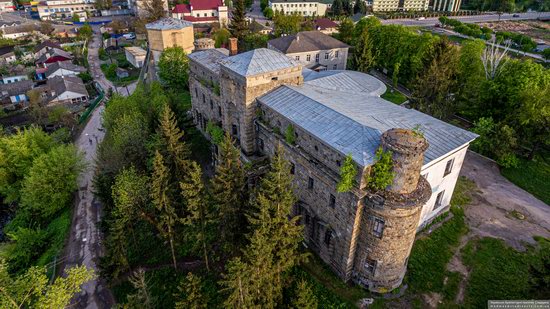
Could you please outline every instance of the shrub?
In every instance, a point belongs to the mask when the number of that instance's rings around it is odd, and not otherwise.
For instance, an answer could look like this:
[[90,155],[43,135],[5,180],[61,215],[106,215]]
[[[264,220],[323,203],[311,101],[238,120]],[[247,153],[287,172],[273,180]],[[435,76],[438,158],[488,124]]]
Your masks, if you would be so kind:
[[210,136],[214,144],[218,145],[223,141],[224,137],[224,130],[210,120],[207,124],[206,131]]
[[369,177],[367,182],[367,186],[371,189],[376,191],[383,190],[390,185],[393,181],[394,176],[392,155],[390,151],[384,151],[382,147],[379,147],[376,153],[375,159],[376,163],[372,165]]
[[285,132],[285,141],[289,144],[294,145],[296,141],[295,131],[293,126],[290,124],[289,124],[286,129]]
[[348,154],[340,170],[340,176],[341,178],[337,186],[337,192],[344,193],[342,192],[347,192],[351,190],[355,183],[355,178],[357,174],[357,170],[353,162],[351,154]]
[[125,59],[119,59],[118,61],[117,59],[118,66],[122,68],[129,68],[131,64],[130,63],[130,62]]

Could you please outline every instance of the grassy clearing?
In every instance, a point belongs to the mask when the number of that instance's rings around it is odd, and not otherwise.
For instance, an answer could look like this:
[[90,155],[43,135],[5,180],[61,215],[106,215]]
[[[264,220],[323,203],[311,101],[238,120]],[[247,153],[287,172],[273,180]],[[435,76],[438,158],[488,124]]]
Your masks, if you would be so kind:
[[388,87],[387,91],[383,94],[380,97],[391,102],[399,105],[407,101],[407,97],[403,94],[400,92],[389,87]]
[[317,256],[313,254],[310,260],[301,267],[297,269],[293,275],[294,279],[299,279],[303,278],[309,282],[319,302],[319,308],[355,308],[355,305],[359,299],[369,297],[370,293],[358,286],[345,283],[333,273],[323,261]]
[[[435,292],[442,293],[450,298],[455,295],[458,288],[458,279],[456,274],[450,273],[446,270],[446,266],[452,257],[456,248],[459,244],[460,239],[468,230],[463,217],[464,216],[462,207],[470,202],[468,192],[476,186],[473,182],[464,177],[460,177],[457,183],[451,203],[451,211],[454,217],[432,233],[429,237],[417,240],[414,245],[410,255],[406,280],[412,292]],[[448,277],[446,286],[444,283],[445,277]]]
[[545,157],[537,157],[530,161],[521,158],[518,167],[514,168],[505,168],[501,169],[502,175],[515,184],[541,200],[548,205],[550,205],[550,181],[548,181],[550,178],[550,155],[546,155]]
[[508,246],[501,240],[489,238],[470,241],[462,250],[462,257],[465,265],[471,269],[465,296],[465,308],[479,308],[484,307],[489,299],[544,299],[550,295],[550,287],[544,278],[548,279],[550,272],[550,242],[543,238],[538,238],[538,248],[531,248],[526,252],[519,252]]

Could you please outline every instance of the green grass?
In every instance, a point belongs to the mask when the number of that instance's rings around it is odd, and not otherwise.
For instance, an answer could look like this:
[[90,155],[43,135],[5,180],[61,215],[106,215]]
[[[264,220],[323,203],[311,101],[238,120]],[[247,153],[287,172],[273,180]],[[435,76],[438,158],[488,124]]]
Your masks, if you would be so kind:
[[[36,264],[38,266],[48,266],[48,276],[54,271],[53,264],[56,256],[59,257],[62,251],[71,226],[71,210],[67,207],[58,217],[52,220],[46,229],[49,245],[46,251],[37,259]],[[56,270],[57,274],[60,270]]]
[[[476,186],[470,181],[463,177],[460,177],[457,183],[451,203],[452,206],[451,211],[454,217],[445,223],[428,237],[417,240],[412,249],[408,265],[408,272],[405,280],[409,285],[411,292],[444,292],[444,294],[452,296],[455,293],[458,286],[451,278],[455,279],[453,274],[449,274],[446,270],[446,266],[452,257],[456,248],[459,244],[460,239],[468,230],[463,217],[463,206],[470,202],[467,192]],[[448,285],[443,284],[446,276],[450,277],[447,281]],[[449,288],[450,283],[455,286],[453,289]]]
[[319,308],[354,308],[357,301],[370,295],[367,291],[358,286],[349,284],[344,282],[332,272],[324,262],[313,253],[308,262],[296,270],[294,277],[298,279],[303,278],[309,282],[319,302]]
[[546,156],[546,163],[542,157],[537,157],[531,161],[521,158],[518,167],[514,168],[502,168],[501,171],[502,175],[518,186],[532,194],[548,205],[550,205],[550,164],[547,162],[550,160],[550,156]]
[[[508,246],[501,240],[490,238],[484,238],[469,242],[462,250],[462,258],[465,265],[471,269],[466,289],[465,308],[483,308],[489,299],[536,299],[547,298],[550,288],[547,283],[540,285],[534,285],[535,279],[545,276],[547,281],[550,271],[548,267],[550,260],[550,241],[538,237],[538,248],[531,248],[526,252],[519,252]],[[540,268],[545,270],[545,274],[541,275],[534,272],[532,266],[544,261],[546,265]]]
[[401,104],[407,101],[407,97],[400,92],[389,87],[388,87],[387,91],[383,94],[380,97],[391,102],[395,104]]

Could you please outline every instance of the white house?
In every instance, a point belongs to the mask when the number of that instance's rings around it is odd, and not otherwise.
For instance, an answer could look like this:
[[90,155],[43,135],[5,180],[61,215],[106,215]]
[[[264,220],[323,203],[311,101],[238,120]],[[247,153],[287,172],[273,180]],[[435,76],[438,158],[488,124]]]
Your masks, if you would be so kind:
[[49,79],[58,76],[75,76],[86,71],[85,68],[74,64],[70,61],[58,61],[60,62],[55,62],[47,66],[45,73],[45,77]]
[[16,61],[16,56],[14,52],[14,46],[6,46],[0,48],[0,63],[3,64],[10,64]]
[[28,80],[28,76],[26,75],[12,75],[8,76],[2,76],[2,84],[8,84],[26,80]]
[[25,105],[28,101],[27,92],[33,88],[34,82],[30,80],[24,80],[5,84],[0,84],[0,101],[3,107],[13,108],[22,106],[21,104]]
[[194,23],[219,23],[222,25],[227,25],[229,18],[228,13],[228,9],[221,0],[190,0],[188,4],[179,4],[175,6],[171,13],[173,18],[182,19]]
[[95,5],[94,7],[95,0],[48,0],[50,1],[40,2],[37,7],[39,18],[42,20],[52,20],[57,19],[70,18],[76,13],[79,15],[86,14],[86,12],[95,12]]
[[0,0],[0,13],[7,12],[11,12],[15,11],[15,6],[12,0]]
[[145,61],[146,55],[147,52],[143,49],[139,47],[135,46],[131,46],[129,47],[125,47],[125,52],[126,58],[133,66],[137,68],[141,68],[143,65]]
[[72,104],[76,104],[86,102],[89,96],[85,86],[80,78],[73,75],[69,76],[58,76],[48,79],[46,86],[48,90],[48,105]]
[[12,39],[16,39],[28,36],[34,31],[37,29],[34,25],[25,24],[27,25],[16,26],[3,28],[2,31],[2,37]]

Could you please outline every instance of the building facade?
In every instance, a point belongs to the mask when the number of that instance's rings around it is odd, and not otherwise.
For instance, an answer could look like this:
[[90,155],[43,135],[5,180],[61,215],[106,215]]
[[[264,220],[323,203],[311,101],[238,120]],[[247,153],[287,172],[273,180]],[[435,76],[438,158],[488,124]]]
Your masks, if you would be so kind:
[[346,44],[330,36],[319,31],[304,31],[294,35],[290,35],[274,39],[268,42],[268,48],[274,50],[278,51],[298,61],[305,67],[316,71],[333,70],[346,70],[349,46]]
[[182,47],[187,54],[191,53],[194,48],[194,41],[193,24],[190,22],[174,18],[163,18],[161,19],[146,25],[147,35],[150,49],[154,57],[155,63],[159,60],[161,53],[167,48],[177,46]]
[[127,60],[136,68],[141,68],[144,64],[147,52],[143,49],[139,47],[135,46],[131,46],[129,47],[125,47],[125,55]]
[[[218,49],[211,49],[190,54],[190,72],[189,83],[192,99],[192,115],[197,126],[206,136],[206,126],[210,122],[218,125],[235,137],[246,162],[273,156],[277,145],[282,145],[293,175],[294,192],[298,199],[293,214],[301,216],[306,243],[345,281],[352,280],[376,292],[387,292],[399,286],[403,279],[416,231],[449,208],[449,203],[467,147],[476,135],[416,111],[400,107],[379,97],[387,90],[383,83],[370,75],[351,71],[329,71],[317,72],[304,68],[300,62],[270,49],[259,49],[231,56]],[[379,147],[392,152],[394,181],[387,189],[374,192],[366,187],[372,164],[376,162],[375,153]],[[349,192],[337,193],[341,166],[349,154],[357,170],[356,184]],[[295,133],[295,141],[291,145],[281,132],[285,132],[290,126]]]
[[434,0],[430,1],[430,9],[434,11],[456,12],[460,10],[461,2],[461,0]]
[[37,6],[37,11],[40,19],[45,20],[53,20],[58,19],[71,18],[75,14],[82,16],[86,16],[87,12],[91,13],[95,11],[95,0],[48,0],[50,1],[40,2]]
[[269,6],[274,12],[277,11],[284,14],[299,14],[303,16],[325,16],[327,11],[332,5],[333,1],[325,0],[312,1],[312,0],[269,0]]
[[15,11],[15,6],[12,0],[0,0],[0,13],[7,12],[11,12]]
[[374,12],[378,12],[387,11],[391,12],[396,11],[427,11],[429,7],[429,0],[373,0],[372,4],[372,8]]
[[172,10],[171,17],[188,21],[197,24],[214,23],[218,23],[223,26],[227,25],[229,20],[228,7],[224,5],[223,0],[190,0],[188,4],[177,4]]

